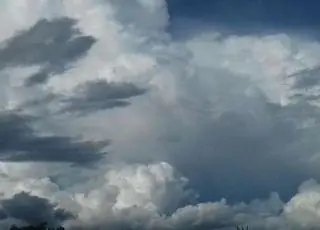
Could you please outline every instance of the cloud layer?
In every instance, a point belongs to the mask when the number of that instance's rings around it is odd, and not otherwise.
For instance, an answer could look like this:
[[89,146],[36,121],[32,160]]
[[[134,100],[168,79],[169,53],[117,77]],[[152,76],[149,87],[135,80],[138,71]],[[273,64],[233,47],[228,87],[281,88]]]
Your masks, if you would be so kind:
[[[320,45],[317,40],[287,33],[228,35],[213,26],[193,34],[185,34],[185,27],[193,31],[194,23],[173,25],[175,15],[170,15],[172,3],[164,0],[50,1],[7,0],[0,4],[0,199],[0,228],[5,228],[13,223],[21,224],[41,222],[45,219],[53,225],[60,223],[71,229],[232,229],[237,225],[249,225],[253,229],[309,229],[320,226],[318,202],[320,198],[319,145],[319,87]],[[38,215],[30,215],[30,210],[44,210]],[[181,32],[179,39],[174,32]]]

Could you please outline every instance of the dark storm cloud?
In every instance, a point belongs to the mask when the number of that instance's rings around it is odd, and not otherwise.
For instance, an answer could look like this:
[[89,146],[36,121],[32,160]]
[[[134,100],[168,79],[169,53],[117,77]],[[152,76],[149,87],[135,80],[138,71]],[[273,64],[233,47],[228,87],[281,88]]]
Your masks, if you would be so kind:
[[30,224],[38,224],[44,222],[46,222],[51,225],[59,224],[59,223],[69,219],[73,218],[72,214],[62,209],[57,208],[55,204],[50,203],[47,199],[31,195],[27,193],[23,192],[22,193],[16,194],[10,199],[1,200],[0,205],[2,206],[2,210],[0,210],[0,213],[4,213],[6,216],[6,218],[13,218],[21,220],[26,222]]
[[38,21],[34,26],[27,30],[19,33],[12,38],[4,42],[0,49],[0,70],[8,66],[25,66],[37,64],[43,66],[39,72],[33,75],[26,81],[26,85],[30,86],[36,84],[44,83],[51,75],[63,72],[66,68],[70,67],[70,64],[85,54],[95,42],[94,38],[90,36],[83,36],[78,29],[75,28],[76,22],[75,20],[67,18],[63,18],[50,21],[45,19]]
[[30,126],[33,118],[31,118],[10,113],[0,114],[0,161],[17,162],[65,162],[83,165],[89,165],[100,160],[104,155],[103,148],[108,144],[107,142],[81,141],[75,140],[69,137],[63,136],[42,136],[36,133]]
[[117,107],[124,107],[130,105],[129,99],[133,97],[138,96],[144,94],[146,90],[138,87],[133,84],[129,83],[109,83],[105,81],[98,81],[94,82],[90,82],[79,87],[77,93],[73,96],[65,100],[66,105],[63,111],[74,112],[80,114],[86,114],[91,112],[95,112],[99,110],[109,109]]

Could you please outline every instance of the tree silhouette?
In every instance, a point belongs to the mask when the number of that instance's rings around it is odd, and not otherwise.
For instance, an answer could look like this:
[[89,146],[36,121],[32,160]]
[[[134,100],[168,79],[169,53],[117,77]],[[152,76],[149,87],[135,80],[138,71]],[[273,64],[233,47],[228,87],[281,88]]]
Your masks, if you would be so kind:
[[47,226],[49,225],[45,222],[41,223],[37,225],[33,225],[23,226],[19,227],[15,225],[12,225],[10,228],[10,230],[66,230],[61,226],[60,226],[56,228],[51,228]]

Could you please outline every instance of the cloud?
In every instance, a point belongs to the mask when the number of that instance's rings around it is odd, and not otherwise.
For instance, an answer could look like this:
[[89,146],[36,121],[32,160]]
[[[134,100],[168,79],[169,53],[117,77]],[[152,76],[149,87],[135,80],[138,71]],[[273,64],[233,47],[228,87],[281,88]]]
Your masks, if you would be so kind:
[[159,213],[171,213],[175,211],[177,207],[193,199],[195,195],[193,191],[187,188],[187,179],[182,176],[169,164],[165,162],[161,162],[147,165],[140,164],[130,165],[115,165],[104,171],[104,178],[96,188],[83,193],[78,190],[73,194],[71,203],[77,203],[78,208],[77,211],[78,220],[67,223],[70,227],[79,228],[103,228],[103,226],[108,226],[117,229],[122,227],[131,228],[135,225],[145,228],[149,221],[152,223],[154,217],[160,219]]
[[[77,218],[64,221],[65,226],[72,228],[103,229],[233,229],[236,224],[249,225],[253,229],[291,229],[317,226],[317,183],[312,184],[311,189],[295,191],[302,182],[311,178],[319,179],[319,108],[315,101],[311,102],[305,89],[317,88],[316,73],[300,74],[305,70],[316,70],[319,65],[320,46],[318,42],[284,33],[268,34],[228,35],[214,28],[183,39],[176,39],[170,32],[169,3],[163,0],[105,1],[36,1],[17,7],[18,1],[6,1],[6,9],[11,9],[15,31],[21,33],[7,33],[5,42],[1,43],[0,94],[0,154],[2,161],[0,165],[1,199],[9,200],[18,195],[19,201],[32,199],[20,193],[25,192],[45,204],[44,198]],[[89,165],[94,167],[72,167],[62,163]],[[103,153],[108,145],[108,157]],[[301,208],[301,203],[313,208]],[[301,93],[299,101],[293,96]],[[20,57],[17,52],[24,50]]]
[[[115,229],[120,229],[124,227],[130,229],[134,229],[137,227],[140,229],[233,229],[238,225],[249,225],[251,229],[311,229],[319,226],[318,217],[318,209],[316,205],[318,202],[319,185],[313,180],[303,183],[298,191],[289,202],[284,203],[276,193],[271,194],[269,198],[265,200],[254,200],[249,203],[228,204],[225,199],[215,202],[200,203],[195,205],[190,205],[180,208],[170,215],[161,215],[153,212],[148,209],[146,210],[139,205],[135,207],[125,209],[112,213],[104,214],[109,218],[96,217],[90,225],[81,227],[86,228],[103,228],[103,226],[109,226]],[[89,223],[91,221],[79,222],[79,224]]]
[[0,137],[1,135],[0,148],[1,152],[0,155],[2,161],[13,162],[62,162],[80,164],[90,164],[99,161],[103,156],[101,150],[108,144],[105,142],[78,141],[66,136],[42,135],[35,132],[30,125],[32,121],[31,117],[22,116],[18,114],[8,112],[0,114]]
[[299,101],[310,102],[317,102],[319,99],[319,83],[318,79],[319,75],[319,67],[315,66],[317,67],[312,68],[308,68],[297,72],[289,76],[290,78],[294,79],[294,83],[293,87],[295,88],[295,92],[292,96],[292,98]]
[[23,193],[16,194],[10,199],[1,200],[2,212],[6,214],[6,218],[13,218],[21,220],[29,224],[38,224],[46,221],[50,225],[56,225],[60,222],[69,219],[73,218],[72,214],[67,212],[62,209],[56,208],[56,205],[50,203],[48,200],[22,192]]
[[61,18],[50,21],[46,19],[39,20],[36,24],[26,31],[21,31],[16,35],[5,42],[3,46],[0,50],[0,55],[1,69],[2,69],[8,66],[25,66],[38,64],[40,65],[44,65],[39,72],[35,73],[27,79],[26,84],[28,86],[44,83],[51,76],[62,72],[66,70],[66,68],[70,68],[70,64],[80,58],[88,51],[95,41],[93,37],[81,35],[80,31],[75,28],[76,21],[69,18]]
[[306,89],[310,87],[313,87],[319,84],[319,82],[317,78],[319,73],[319,68],[314,68],[312,69],[308,69],[300,71],[299,72],[292,75],[289,77],[295,77],[296,81],[295,83],[295,87],[299,89]]
[[[58,186],[48,180],[20,181],[15,181],[16,193],[10,198],[2,199],[2,207],[7,215],[30,222],[39,221],[45,216],[47,220],[58,221],[65,221],[64,225],[71,229],[101,229],[108,227],[115,229],[125,228],[130,229],[184,229],[233,229],[237,225],[248,225],[253,229],[308,229],[319,225],[317,218],[313,218],[317,212],[319,186],[315,180],[308,181],[301,185],[298,191],[288,203],[283,202],[277,193],[272,193],[267,200],[254,200],[248,203],[229,204],[224,198],[220,201],[192,204],[175,208],[188,201],[193,203],[195,193],[188,189],[187,179],[182,176],[168,163],[162,162],[157,164],[141,165],[120,165],[104,170],[104,180],[100,181],[99,185],[86,191],[88,187],[84,183],[84,187],[73,190],[60,190]],[[44,207],[40,210],[47,210],[44,216],[33,216],[30,220],[27,214],[22,215],[24,210],[34,207]],[[61,200],[58,208],[49,203],[56,203]],[[171,212],[165,212],[169,209],[173,208]],[[60,211],[67,215],[59,215]],[[30,190],[30,194],[21,191],[26,191]],[[70,218],[76,215],[76,219]]]
[[124,107],[130,104],[126,99],[144,94],[146,90],[138,87],[131,83],[110,83],[103,81],[97,81],[95,82],[89,82],[86,84],[81,86],[76,90],[75,95],[68,98],[63,102],[67,104],[63,110],[63,111],[68,112],[73,112],[85,114],[92,112],[95,112],[100,110],[109,109],[117,107]]
[[107,226],[114,229],[133,229],[137,228],[142,229],[233,229],[238,225],[248,225],[253,229],[307,229],[318,226],[318,220],[312,215],[317,215],[317,208],[313,206],[318,202],[319,185],[313,180],[306,182],[300,186],[299,190],[288,203],[282,201],[277,193],[273,193],[265,200],[257,199],[247,203],[228,204],[225,198],[220,201],[201,203],[183,206],[169,213],[163,213],[166,204],[173,205],[172,201],[190,198],[195,194],[186,189],[186,179],[180,176],[169,164],[163,162],[157,164],[113,167],[105,175],[105,180],[102,184],[101,188],[90,191],[86,194],[76,194],[73,200],[79,203],[81,207],[77,221],[68,222],[67,226],[73,229],[101,229]]

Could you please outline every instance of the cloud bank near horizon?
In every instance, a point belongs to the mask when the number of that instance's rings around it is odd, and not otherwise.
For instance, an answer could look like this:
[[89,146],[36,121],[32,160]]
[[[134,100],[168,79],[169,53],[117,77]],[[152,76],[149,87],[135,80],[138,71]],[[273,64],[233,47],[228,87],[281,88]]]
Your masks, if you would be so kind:
[[[48,219],[53,224],[61,223],[71,229],[232,229],[236,225],[250,225],[252,229],[308,229],[320,226],[318,202],[320,198],[319,145],[319,87],[320,45],[319,41],[285,33],[238,35],[227,36],[215,27],[178,40],[169,32],[173,22],[166,0],[128,0],[44,1],[10,0],[0,3],[0,161],[0,224],[3,229],[13,223],[31,223]],[[28,207],[44,209],[43,215],[30,217]]]

